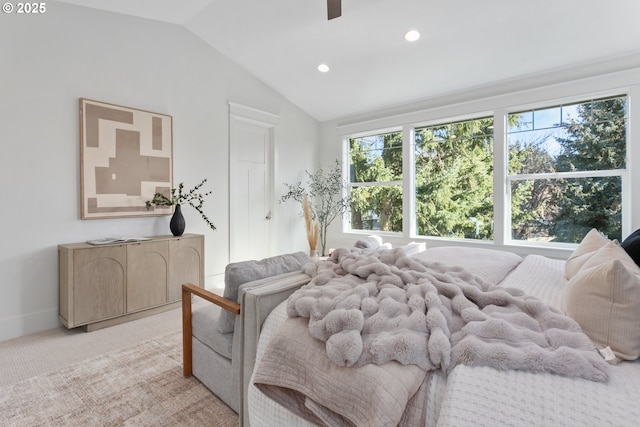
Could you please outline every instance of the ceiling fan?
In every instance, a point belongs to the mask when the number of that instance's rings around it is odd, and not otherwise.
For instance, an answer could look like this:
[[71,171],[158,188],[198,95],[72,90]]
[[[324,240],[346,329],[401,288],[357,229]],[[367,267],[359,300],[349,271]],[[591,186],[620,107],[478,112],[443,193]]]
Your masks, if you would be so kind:
[[327,0],[328,20],[333,20],[331,19],[337,18],[341,16],[341,0]]

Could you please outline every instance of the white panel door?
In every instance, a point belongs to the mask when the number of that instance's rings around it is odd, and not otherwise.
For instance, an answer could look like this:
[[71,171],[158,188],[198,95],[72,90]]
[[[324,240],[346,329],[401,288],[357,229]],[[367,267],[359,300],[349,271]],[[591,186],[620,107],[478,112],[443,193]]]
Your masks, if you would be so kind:
[[266,112],[268,121],[255,120],[256,111],[232,104],[231,108],[230,121],[230,262],[254,259],[261,259],[271,255],[272,240],[272,228],[271,213],[273,202],[273,188],[272,167],[274,155],[274,131],[273,116]]

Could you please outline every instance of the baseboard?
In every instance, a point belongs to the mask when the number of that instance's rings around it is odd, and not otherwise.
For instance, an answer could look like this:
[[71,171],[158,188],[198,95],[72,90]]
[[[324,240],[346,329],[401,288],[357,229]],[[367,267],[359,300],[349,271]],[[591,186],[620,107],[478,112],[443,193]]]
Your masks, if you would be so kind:
[[3,341],[22,336],[58,327],[60,323],[58,319],[58,308],[53,309],[6,318],[0,319],[0,341]]
[[[61,326],[58,316],[58,307],[48,310],[0,319],[0,341],[3,341],[18,337],[51,329]],[[224,273],[211,275],[205,278],[205,288],[220,292],[224,287]]]

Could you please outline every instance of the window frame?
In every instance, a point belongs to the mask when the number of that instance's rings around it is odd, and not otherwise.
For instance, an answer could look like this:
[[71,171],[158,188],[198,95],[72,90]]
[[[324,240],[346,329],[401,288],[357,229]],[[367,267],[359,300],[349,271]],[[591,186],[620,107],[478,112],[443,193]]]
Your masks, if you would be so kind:
[[[346,184],[343,196],[349,196],[355,187],[379,187],[400,186],[403,193],[403,231],[398,232],[362,229],[351,229],[351,219],[350,208],[343,216],[343,230],[347,230],[351,233],[365,233],[370,234],[374,232],[378,234],[383,233],[389,235],[404,235],[405,225],[404,219],[405,215],[404,202],[406,198],[404,193],[405,175],[406,167],[405,169],[406,156],[405,147],[406,139],[402,127],[390,128],[372,132],[367,132],[348,136],[343,139],[344,148],[343,155],[343,178]],[[392,133],[402,133],[402,142],[403,180],[365,182],[351,182],[351,172],[350,168],[351,162],[350,141],[353,139],[389,134]]]
[[[498,247],[512,247],[517,252],[564,256],[577,246],[572,243],[554,243],[513,240],[511,234],[511,184],[514,180],[531,179],[528,175],[508,175],[508,131],[507,122],[509,114],[532,109],[544,109],[555,105],[577,103],[605,97],[625,96],[627,100],[626,127],[626,169],[599,171],[559,172],[544,174],[544,178],[620,176],[622,181],[622,235],[627,236],[632,230],[632,216],[634,212],[640,213],[640,199],[632,205],[633,164],[640,164],[640,150],[633,151],[632,129],[640,129],[640,114],[633,116],[633,98],[640,98],[640,84],[627,87],[594,91],[584,91],[558,97],[553,89],[539,91],[540,99],[520,103],[502,104],[491,98],[387,117],[360,123],[338,126],[343,149],[343,164],[348,178],[349,158],[349,139],[363,135],[372,135],[401,130],[403,135],[403,233],[381,232],[377,233],[390,238],[399,237],[403,241],[410,239],[430,242],[436,246],[451,243],[471,246],[478,245]],[[482,241],[471,239],[456,239],[441,237],[421,236],[416,233],[415,204],[415,128],[491,116],[494,120],[494,133],[493,137],[494,151],[493,163],[494,169],[494,239]],[[342,234],[371,234],[372,230],[351,230],[348,214],[343,217]],[[487,103],[496,103],[495,108],[486,108]],[[543,178],[543,174],[535,174],[535,179]],[[376,123],[386,125],[377,128]],[[514,95],[502,95],[508,98]],[[357,128],[359,132],[350,132]],[[640,183],[640,171],[637,176]]]
[[[411,145],[412,149],[410,153],[412,170],[415,174],[416,168],[416,143],[415,136],[417,130],[434,126],[441,126],[490,119],[495,120],[492,114],[481,112],[443,120],[438,120],[426,123],[421,123],[410,126],[411,130]],[[411,223],[414,224],[414,229],[411,234],[412,238],[433,239],[441,239],[453,241],[463,240],[464,241],[491,242],[495,240],[479,239],[456,238],[418,234],[417,219],[414,214],[410,219]],[[413,202],[411,213],[415,214],[417,204],[415,175],[413,177],[413,186],[411,189],[411,198]],[[495,138],[492,134],[492,149],[495,157]],[[495,216],[495,207],[493,213]],[[494,185],[493,191],[496,190]],[[494,180],[495,183],[495,175]]]
[[[504,151],[503,158],[504,163],[501,170],[505,175],[503,189],[506,197],[503,203],[504,223],[503,234],[501,242],[506,245],[530,247],[542,247],[575,248],[576,244],[559,242],[547,243],[512,239],[512,223],[511,188],[513,182],[526,180],[611,177],[620,177],[622,188],[621,201],[622,213],[622,235],[626,237],[631,231],[631,202],[629,185],[630,181],[631,137],[630,130],[631,114],[630,110],[631,102],[630,90],[613,90],[604,93],[580,95],[567,98],[555,99],[512,107],[500,111],[503,127],[501,134],[502,138],[501,146]],[[625,169],[596,170],[564,172],[546,172],[530,174],[509,174],[509,166],[508,115],[522,111],[548,109],[554,106],[590,102],[594,100],[615,97],[626,97],[627,110],[624,118],[626,123],[625,160]],[[496,140],[495,129],[494,127],[494,145]]]

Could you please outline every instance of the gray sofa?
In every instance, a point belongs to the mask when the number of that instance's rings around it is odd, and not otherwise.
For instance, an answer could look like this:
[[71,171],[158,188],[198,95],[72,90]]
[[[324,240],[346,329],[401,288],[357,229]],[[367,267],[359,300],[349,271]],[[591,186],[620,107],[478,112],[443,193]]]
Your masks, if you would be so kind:
[[[184,376],[192,374],[229,406],[240,415],[240,425],[248,425],[248,416],[246,404],[246,393],[255,362],[257,343],[262,325],[269,313],[297,289],[311,279],[301,272],[301,267],[310,260],[307,254],[299,252],[264,259],[259,261],[248,261],[229,264],[225,271],[225,290],[222,297],[190,284],[183,285],[183,338]],[[200,305],[192,311],[192,293],[214,304]]]

